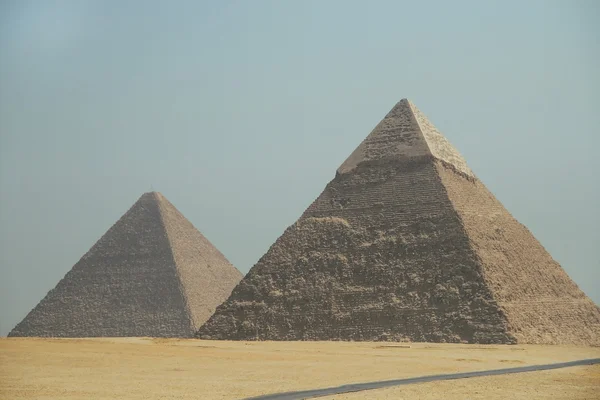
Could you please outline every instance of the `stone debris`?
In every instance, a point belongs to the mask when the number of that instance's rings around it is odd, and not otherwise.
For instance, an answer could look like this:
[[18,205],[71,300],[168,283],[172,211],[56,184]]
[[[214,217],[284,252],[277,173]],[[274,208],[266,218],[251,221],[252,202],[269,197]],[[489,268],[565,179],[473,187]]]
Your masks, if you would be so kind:
[[125,213],[26,317],[10,332],[9,336],[76,337],[127,337],[138,336],[161,337],[190,337],[212,314],[217,306],[225,300],[243,276],[161,193],[152,192],[145,194]]
[[577,286],[527,229],[512,216],[472,172],[461,155],[411,102],[402,99],[339,168],[335,177],[295,224],[288,228],[235,288],[230,296],[198,332],[197,337],[208,339],[262,340],[333,340],[566,344],[600,345],[600,310]]

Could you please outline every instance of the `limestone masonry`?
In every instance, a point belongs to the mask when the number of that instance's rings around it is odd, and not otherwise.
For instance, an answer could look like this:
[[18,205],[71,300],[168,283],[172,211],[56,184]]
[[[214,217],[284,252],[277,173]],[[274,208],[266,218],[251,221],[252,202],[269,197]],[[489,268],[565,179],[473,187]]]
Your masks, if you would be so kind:
[[235,288],[231,295],[197,333],[200,338],[258,340],[370,340],[493,343],[527,343],[600,345],[600,310],[577,286],[527,229],[515,219],[475,176],[459,153],[411,102],[402,99],[340,167],[335,177],[295,224],[288,228]]
[[190,337],[228,296],[243,276],[160,192],[145,193],[106,233],[27,316],[10,332],[9,336],[76,337],[123,336]]

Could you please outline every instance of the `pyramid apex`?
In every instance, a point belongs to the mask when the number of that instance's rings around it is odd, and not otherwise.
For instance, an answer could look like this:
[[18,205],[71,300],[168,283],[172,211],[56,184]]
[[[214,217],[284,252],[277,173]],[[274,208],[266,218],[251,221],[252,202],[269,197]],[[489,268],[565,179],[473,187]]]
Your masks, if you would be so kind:
[[427,157],[432,157],[451,165],[457,170],[470,176],[474,176],[461,155],[416,106],[407,97],[398,101],[395,105],[364,140],[344,162],[338,169],[339,174],[350,172],[360,164],[376,162],[402,162]]
[[154,199],[158,200],[165,199],[167,198],[160,192],[156,191],[147,191],[149,192],[145,192],[140,196],[139,200],[146,199],[150,199],[150,200]]

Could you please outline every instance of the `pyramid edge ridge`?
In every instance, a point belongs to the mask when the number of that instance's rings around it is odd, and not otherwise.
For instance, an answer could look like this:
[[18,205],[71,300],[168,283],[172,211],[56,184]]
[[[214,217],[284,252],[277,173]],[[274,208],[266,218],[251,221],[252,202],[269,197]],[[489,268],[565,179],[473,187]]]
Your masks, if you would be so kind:
[[414,103],[408,99],[403,99],[406,103],[411,112],[412,117],[422,136],[427,146],[432,157],[445,163],[452,166],[455,170],[459,171],[464,175],[476,178],[475,174],[468,165],[465,158],[460,152],[448,139]]
[[178,288],[184,301],[189,327],[191,334],[189,337],[193,337],[195,329],[193,322],[192,314],[189,300],[185,289],[183,285],[182,278],[173,249],[173,242],[169,234],[165,221],[165,219],[161,205],[161,197],[165,198],[161,193],[152,191],[154,192],[149,192],[152,196],[160,218],[161,225],[169,245],[169,251],[173,264],[178,283]]
[[[459,204],[461,200],[457,196],[456,188],[451,195],[448,178],[439,174],[443,186],[465,232],[472,250],[478,261],[482,276],[490,290],[491,295],[508,322],[507,334],[515,338],[517,344],[552,345],[567,345],[600,346],[600,323],[586,325],[586,329],[574,329],[561,339],[557,339],[557,334],[549,335],[545,330],[546,338],[532,336],[532,331],[522,328],[520,321],[520,315],[511,309],[518,302],[508,301],[500,293],[497,286],[499,276],[495,276],[490,266],[489,254],[480,252],[481,244],[473,235],[474,231],[473,221],[467,221],[468,212],[466,213]],[[476,177],[470,178],[460,171],[456,170],[455,166],[436,158],[436,169],[444,168],[451,174],[468,181],[468,185],[480,186],[480,190],[486,191],[491,201],[497,205],[512,224],[531,240],[532,239],[539,251],[547,257],[546,261],[553,266],[554,272],[566,279],[570,287],[568,291],[573,296],[572,300],[581,305],[589,305],[591,309],[595,308],[596,315],[600,317],[600,308],[587,293],[585,293],[577,283],[529,228],[524,224],[505,207],[503,202],[492,193],[482,181]],[[505,230],[508,225],[503,223],[501,228]],[[596,332],[590,329],[596,326]],[[561,332],[560,335],[564,335],[568,332]]]
[[[185,301],[191,326],[191,332],[190,337],[194,337],[199,328],[208,321],[219,305],[228,299],[235,286],[243,279],[244,275],[179,209],[165,196],[161,193],[156,193],[157,204],[166,235],[170,245],[169,249],[172,255],[180,290]],[[194,292],[194,286],[193,281],[200,276],[195,268],[205,268],[211,266],[222,272],[222,276],[213,276],[220,291],[224,290],[228,292],[224,297],[217,293],[219,299],[218,303],[211,304],[210,298],[206,299]],[[190,263],[189,257],[180,254],[181,246],[186,246],[177,236],[177,232],[172,229],[179,229],[197,236],[193,245],[195,256],[200,258],[192,263],[192,269],[187,268],[187,273],[185,265]],[[199,250],[196,245],[208,245],[209,253]],[[199,300],[206,309],[199,308],[197,303]],[[202,277],[201,281],[210,281],[210,278]],[[202,312],[210,313],[207,318]],[[235,285],[229,284],[235,280]],[[183,220],[177,221],[178,217]]]

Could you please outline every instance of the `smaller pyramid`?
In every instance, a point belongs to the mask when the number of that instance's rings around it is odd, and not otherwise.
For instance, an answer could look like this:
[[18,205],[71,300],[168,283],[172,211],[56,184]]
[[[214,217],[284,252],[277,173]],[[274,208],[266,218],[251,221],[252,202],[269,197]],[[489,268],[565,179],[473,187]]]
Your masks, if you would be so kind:
[[218,305],[225,300],[243,276],[161,193],[151,192],[142,195],[139,199],[74,266],[66,275],[8,335],[10,336],[70,337],[127,337],[138,336],[161,337],[190,337],[212,314]]

